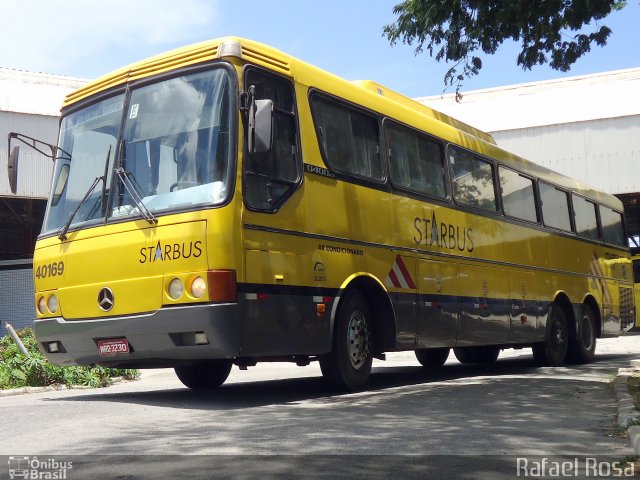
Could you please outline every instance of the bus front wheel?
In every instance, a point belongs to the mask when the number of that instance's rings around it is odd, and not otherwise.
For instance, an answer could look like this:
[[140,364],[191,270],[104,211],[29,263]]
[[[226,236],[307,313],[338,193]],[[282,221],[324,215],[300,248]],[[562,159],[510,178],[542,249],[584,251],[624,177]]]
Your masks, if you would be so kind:
[[558,303],[552,301],[549,311],[547,321],[545,341],[533,345],[532,348],[535,361],[542,366],[562,366],[565,362],[568,350],[568,346],[569,332],[566,318],[562,308]]
[[356,290],[349,290],[343,298],[335,321],[332,348],[331,352],[319,358],[322,373],[326,380],[334,386],[342,390],[355,391],[365,386],[370,376],[373,356],[373,335],[370,311],[367,302],[361,293]]
[[216,388],[222,385],[228,377],[232,367],[232,360],[222,359],[218,360],[212,360],[203,362],[193,365],[177,367],[174,368],[176,374],[180,381],[187,387],[193,389],[209,389]]

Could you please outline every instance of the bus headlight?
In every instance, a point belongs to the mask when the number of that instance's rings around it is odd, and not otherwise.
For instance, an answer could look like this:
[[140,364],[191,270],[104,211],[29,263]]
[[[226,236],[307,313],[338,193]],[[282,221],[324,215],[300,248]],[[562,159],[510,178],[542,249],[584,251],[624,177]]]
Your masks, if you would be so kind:
[[51,294],[48,299],[47,301],[47,305],[49,312],[54,313],[58,311],[59,306],[59,302],[57,297],[55,294]]
[[201,298],[205,293],[207,288],[205,280],[199,276],[192,281],[191,286],[191,295],[196,298]]
[[170,282],[168,289],[168,294],[173,300],[177,300],[182,297],[184,290],[183,282],[179,279],[175,278]]
[[37,306],[38,310],[40,314],[45,315],[47,312],[47,303],[45,298],[44,296],[39,298]]

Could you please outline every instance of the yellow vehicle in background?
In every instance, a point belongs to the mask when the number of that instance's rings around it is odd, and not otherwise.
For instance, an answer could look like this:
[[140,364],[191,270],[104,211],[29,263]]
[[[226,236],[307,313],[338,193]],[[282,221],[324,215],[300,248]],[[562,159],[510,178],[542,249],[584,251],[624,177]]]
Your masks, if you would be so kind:
[[[597,338],[617,336],[633,324],[633,281],[620,200],[497,148],[491,136],[372,82],[348,82],[265,45],[229,36],[176,50],[105,75],[68,96],[63,106],[52,186],[43,228],[34,255],[36,334],[45,356],[58,365],[87,364],[139,368],[172,367],[188,388],[213,388],[225,382],[233,363],[244,369],[261,361],[293,361],[302,366],[318,359],[324,376],[337,387],[351,391],[366,386],[374,358],[384,358],[384,352],[414,350],[420,363],[431,369],[443,365],[452,348],[460,362],[495,362],[501,349],[531,347],[538,363],[557,366],[568,360],[588,363],[594,358]],[[18,152],[11,152],[10,171],[15,185]],[[11,133],[13,142],[30,139]]]
[[634,304],[636,305],[635,310],[635,327],[640,329],[640,312],[637,306],[640,305],[640,256],[637,252],[632,249],[632,260],[634,280]]

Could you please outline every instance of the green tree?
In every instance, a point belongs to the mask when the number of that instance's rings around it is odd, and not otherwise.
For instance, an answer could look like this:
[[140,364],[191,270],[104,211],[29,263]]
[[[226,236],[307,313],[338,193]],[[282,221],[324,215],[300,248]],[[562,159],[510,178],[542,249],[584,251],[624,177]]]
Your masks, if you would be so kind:
[[612,32],[607,26],[598,23],[608,15],[626,6],[625,0],[521,0],[507,1],[483,0],[406,0],[394,7],[395,22],[384,27],[383,32],[392,45],[400,40],[407,45],[415,45],[415,54],[421,54],[425,49],[438,61],[443,60],[453,62],[453,66],[445,73],[444,82],[446,86],[456,85],[457,97],[464,79],[478,74],[483,65],[477,53],[494,54],[503,42],[510,40],[521,43],[521,49],[516,62],[525,69],[547,63],[554,69],[567,72],[575,62],[590,50],[592,45],[604,46]]

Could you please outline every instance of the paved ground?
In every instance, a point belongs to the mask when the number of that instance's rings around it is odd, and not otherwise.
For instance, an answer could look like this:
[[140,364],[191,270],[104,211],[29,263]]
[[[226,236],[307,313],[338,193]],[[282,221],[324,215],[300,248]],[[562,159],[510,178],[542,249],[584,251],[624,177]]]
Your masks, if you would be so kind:
[[[336,394],[326,389],[316,364],[305,368],[280,364],[262,364],[243,373],[235,367],[227,384],[215,392],[197,392],[184,389],[171,370],[144,371],[142,380],[98,390],[65,390],[0,398],[0,408],[3,413],[0,455],[52,456],[85,455],[241,455],[232,464],[246,473],[273,467],[273,474],[315,465],[323,471],[343,470],[346,474],[357,465],[358,471],[381,471],[380,458],[367,455],[411,455],[415,457],[390,457],[383,462],[386,469],[401,468],[406,475],[407,464],[428,455],[436,455],[429,464],[454,468],[455,479],[481,459],[496,465],[491,474],[514,468],[516,456],[589,455],[617,459],[633,454],[628,441],[615,429],[616,399],[610,384],[618,368],[628,366],[631,359],[640,357],[640,335],[600,341],[597,361],[591,365],[556,368],[536,368],[529,350],[503,352],[496,365],[485,367],[462,365],[451,355],[443,370],[426,376],[411,353],[392,354],[386,362],[376,361],[369,391],[352,394]],[[176,457],[157,457],[153,467],[161,474],[180,464]],[[212,462],[211,457],[191,457],[186,465]],[[359,457],[289,457],[290,455],[355,455]],[[133,457],[124,460],[132,470],[141,463]],[[97,458],[93,468],[107,468],[109,462]],[[182,466],[180,472],[209,471]],[[452,461],[450,455],[467,455]],[[253,457],[264,453],[273,457]]]

